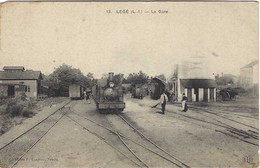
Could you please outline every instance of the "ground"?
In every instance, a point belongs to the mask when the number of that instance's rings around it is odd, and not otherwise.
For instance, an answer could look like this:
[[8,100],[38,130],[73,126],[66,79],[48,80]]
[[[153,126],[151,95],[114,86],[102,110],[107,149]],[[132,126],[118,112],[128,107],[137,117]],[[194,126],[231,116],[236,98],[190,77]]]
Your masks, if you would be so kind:
[[[154,108],[150,107],[158,102],[147,98],[141,99],[134,99],[127,95],[125,99],[126,104],[126,108],[121,115],[125,119],[156,144],[188,165],[192,167],[258,167],[258,100],[254,99],[249,100],[242,98],[236,101],[209,103],[189,103],[189,108],[188,112],[181,112],[181,104],[177,103],[168,103],[166,106],[166,113],[162,116],[160,107]],[[65,114],[36,145],[23,156],[15,166],[20,167],[38,166],[55,167],[133,167],[137,166],[132,160],[136,159],[127,149],[122,142],[119,137],[97,125],[99,124],[111,129],[123,135],[133,139],[137,142],[152,148],[144,138],[140,138],[140,136],[116,114],[101,114],[97,112],[94,103],[88,104],[84,99],[71,102],[59,113],[32,133],[14,143],[12,148],[8,147],[0,151],[0,160],[3,167],[9,166],[23,154],[25,146],[33,143],[33,138],[37,139],[41,133],[53,122],[63,114]],[[155,155],[148,152],[144,148],[138,147],[129,141],[125,141],[128,145],[149,167],[177,167]],[[120,153],[115,149],[120,149],[121,152],[126,153],[130,159]]]
[[[24,120],[31,117],[32,116],[24,117],[21,115],[12,117],[12,116],[6,114],[5,112],[7,105],[13,99],[9,98],[11,99],[1,99],[0,102],[0,135],[4,134],[6,132],[12,128],[14,126],[22,124]],[[33,108],[32,111],[33,115],[37,114],[41,111],[43,107],[57,104],[65,100],[65,98],[52,98],[44,99],[44,101],[40,100],[32,99],[28,99],[23,101],[19,98],[17,98],[16,101],[18,105],[24,105],[28,106],[28,104],[32,104]]]

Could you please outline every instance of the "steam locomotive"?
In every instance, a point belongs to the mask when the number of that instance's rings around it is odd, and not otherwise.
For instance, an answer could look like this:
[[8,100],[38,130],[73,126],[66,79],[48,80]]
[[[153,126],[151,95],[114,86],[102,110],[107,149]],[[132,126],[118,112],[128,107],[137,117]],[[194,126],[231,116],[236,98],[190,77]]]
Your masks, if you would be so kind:
[[125,107],[125,104],[123,94],[123,90],[121,85],[119,84],[115,84],[114,77],[114,73],[110,72],[108,78],[98,79],[95,84],[92,88],[92,92],[93,98],[96,104],[97,109],[101,112],[99,113],[119,113],[123,111]]

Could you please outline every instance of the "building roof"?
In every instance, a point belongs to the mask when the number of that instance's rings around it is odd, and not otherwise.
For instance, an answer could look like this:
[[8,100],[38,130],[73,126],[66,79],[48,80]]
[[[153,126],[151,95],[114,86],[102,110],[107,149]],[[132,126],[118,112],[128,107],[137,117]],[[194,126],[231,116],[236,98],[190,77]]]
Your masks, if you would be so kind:
[[6,70],[24,70],[26,69],[22,66],[4,66],[3,69]]
[[184,88],[215,88],[217,85],[214,79],[180,79],[180,81]]
[[254,61],[241,68],[241,69],[253,67],[255,65],[259,64],[259,61],[257,60],[255,61]]
[[16,72],[0,71],[0,80],[35,80],[42,79],[42,75],[40,71],[26,71]]
[[166,82],[161,79],[157,77],[155,77],[151,80],[155,80],[154,81],[162,83],[164,85],[166,85]]

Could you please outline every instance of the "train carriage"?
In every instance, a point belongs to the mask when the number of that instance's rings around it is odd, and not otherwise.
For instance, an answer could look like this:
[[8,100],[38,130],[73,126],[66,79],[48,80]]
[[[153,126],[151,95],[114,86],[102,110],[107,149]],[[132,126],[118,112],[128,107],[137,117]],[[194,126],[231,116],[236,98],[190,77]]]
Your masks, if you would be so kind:
[[132,91],[132,96],[133,98],[144,99],[142,98],[148,95],[148,88],[145,86],[147,85],[141,84],[137,85],[136,85],[134,89]]
[[159,78],[155,77],[156,78],[153,78],[150,84],[149,89],[149,93],[151,98],[155,100],[159,99],[161,95],[165,90],[166,92],[166,85],[165,81],[164,81]]
[[69,97],[74,100],[79,99],[83,99],[84,97],[84,87],[76,84],[73,84],[69,86]]
[[96,104],[97,109],[102,113],[118,113],[123,111],[125,107],[125,104],[123,96],[123,90],[121,85],[117,84],[115,84],[113,79],[114,74],[113,73],[109,73],[109,77],[108,78],[100,79],[96,80],[96,84],[93,86],[92,91],[93,98]]

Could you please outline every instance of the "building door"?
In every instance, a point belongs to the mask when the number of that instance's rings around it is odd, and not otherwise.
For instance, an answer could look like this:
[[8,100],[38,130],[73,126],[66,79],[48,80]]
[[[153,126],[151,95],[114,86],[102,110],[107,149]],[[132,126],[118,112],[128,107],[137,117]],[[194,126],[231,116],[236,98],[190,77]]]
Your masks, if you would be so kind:
[[193,101],[192,100],[192,90],[193,89],[189,88],[187,90],[187,97],[189,102]]
[[209,89],[205,88],[204,89],[203,101],[208,102],[208,90]]
[[8,96],[14,96],[15,94],[15,90],[14,86],[10,85],[8,85]]
[[214,101],[214,88],[210,88],[210,101]]
[[199,90],[200,89],[196,88],[195,87],[194,92],[196,100],[197,103],[199,100]]

